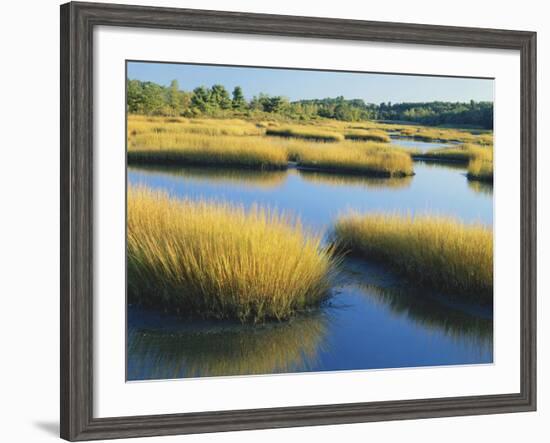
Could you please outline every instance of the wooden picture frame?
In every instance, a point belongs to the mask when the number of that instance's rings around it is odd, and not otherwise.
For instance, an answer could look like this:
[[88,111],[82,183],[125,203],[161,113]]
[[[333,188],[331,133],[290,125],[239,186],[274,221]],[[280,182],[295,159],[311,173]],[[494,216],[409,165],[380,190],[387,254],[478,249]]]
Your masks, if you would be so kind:
[[[70,441],[274,428],[467,415],[533,411],[536,407],[536,34],[532,32],[318,18],[88,3],[69,3],[61,6],[61,309],[61,437]],[[93,418],[93,237],[94,209],[93,204],[92,83],[93,28],[100,26],[111,26],[257,34],[279,36],[455,46],[461,47],[509,49],[519,51],[521,60],[521,359],[521,391],[516,394],[510,394],[377,402],[143,416]]]

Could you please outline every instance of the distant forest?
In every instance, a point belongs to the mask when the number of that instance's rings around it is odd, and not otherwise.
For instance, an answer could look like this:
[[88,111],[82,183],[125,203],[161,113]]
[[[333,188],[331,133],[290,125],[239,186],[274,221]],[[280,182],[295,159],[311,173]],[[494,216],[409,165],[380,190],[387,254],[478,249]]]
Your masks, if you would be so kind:
[[493,129],[493,102],[442,102],[393,103],[370,104],[361,99],[347,99],[343,97],[290,101],[285,97],[260,94],[247,101],[240,86],[236,86],[230,94],[223,85],[214,85],[210,87],[201,86],[189,91],[181,90],[177,81],[173,80],[167,87],[151,82],[144,82],[137,80],[127,80],[127,112],[138,114],[195,117],[201,116],[224,117],[238,116],[267,118],[271,117],[304,120],[323,118],[335,119],[344,121],[381,120],[408,122],[434,126],[440,125],[477,127],[487,129]]

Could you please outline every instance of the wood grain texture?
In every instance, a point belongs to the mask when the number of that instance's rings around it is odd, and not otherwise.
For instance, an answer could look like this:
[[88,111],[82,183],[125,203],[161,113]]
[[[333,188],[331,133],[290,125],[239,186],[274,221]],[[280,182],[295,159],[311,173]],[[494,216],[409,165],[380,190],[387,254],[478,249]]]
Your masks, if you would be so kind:
[[[61,437],[70,441],[303,426],[511,412],[536,410],[536,34],[531,32],[303,17],[88,3],[69,3],[61,6],[61,215]],[[283,36],[456,46],[463,47],[513,49],[520,52],[521,62],[521,379],[521,392],[517,394],[362,403],[234,411],[104,418],[93,418],[93,331],[93,153],[92,58],[93,28],[98,25],[222,32]]]

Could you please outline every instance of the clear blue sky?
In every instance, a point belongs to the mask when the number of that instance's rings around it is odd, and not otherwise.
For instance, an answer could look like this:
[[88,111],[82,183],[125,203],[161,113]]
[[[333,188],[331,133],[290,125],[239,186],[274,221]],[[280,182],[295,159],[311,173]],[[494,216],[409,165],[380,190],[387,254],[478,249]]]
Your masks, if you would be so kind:
[[214,84],[222,84],[230,92],[239,84],[248,100],[261,92],[271,95],[283,95],[291,100],[308,99],[343,96],[348,99],[360,98],[369,103],[393,102],[391,103],[431,101],[493,101],[493,80],[487,79],[457,78],[427,76],[313,71],[287,69],[257,68],[198,65],[143,62],[128,62],[128,78],[154,82],[166,86],[175,78],[178,82],[181,90],[190,90],[202,85],[210,87]]

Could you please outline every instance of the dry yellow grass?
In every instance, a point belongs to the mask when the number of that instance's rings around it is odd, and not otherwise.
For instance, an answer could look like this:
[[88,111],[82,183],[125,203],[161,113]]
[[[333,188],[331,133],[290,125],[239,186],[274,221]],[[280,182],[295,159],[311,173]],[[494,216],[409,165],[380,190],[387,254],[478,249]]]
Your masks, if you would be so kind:
[[349,173],[383,177],[401,177],[413,175],[413,166],[411,156],[399,149],[395,149],[384,144],[353,142],[344,142],[336,144],[326,144],[322,146],[304,146],[296,151],[296,157],[299,167],[308,168],[329,172]]
[[[129,128],[128,141],[128,163],[134,164],[221,166],[257,169],[286,169],[289,160],[298,162],[301,167],[320,169],[324,170],[384,177],[406,176],[412,174],[412,163],[409,155],[399,148],[384,143],[345,141],[328,142],[308,140],[303,138],[291,138],[231,135],[208,133],[196,133],[172,129],[177,123],[164,123],[141,118],[135,121],[134,125],[152,125],[156,128],[168,128],[161,130]],[[224,120],[201,121],[192,120],[186,124],[203,125],[209,130]],[[245,122],[235,122],[228,120],[230,124],[240,123],[236,127],[245,126]],[[315,127],[311,126],[311,135],[316,131]]]
[[254,207],[249,210],[220,203],[170,199],[166,194],[153,192],[144,188],[130,188],[128,192],[127,248],[128,266],[128,294],[130,302],[154,305],[213,318],[234,318],[244,322],[256,322],[268,319],[286,319],[296,312],[318,304],[328,295],[331,285],[331,276],[336,262],[330,247],[321,246],[321,237],[305,230],[297,220],[260,207]]
[[346,139],[353,140],[371,141],[378,142],[389,143],[391,140],[390,136],[384,131],[377,129],[372,129],[368,130],[364,129],[353,129],[345,132],[344,134]]
[[455,147],[437,149],[418,154],[413,154],[412,157],[417,160],[444,161],[463,163],[468,164],[468,178],[471,180],[476,180],[489,182],[493,182],[493,145],[487,145],[484,146],[472,144],[464,144],[459,146]]
[[478,224],[466,225],[452,218],[429,216],[407,216],[380,214],[361,215],[353,213],[339,219],[335,226],[333,236],[338,247],[358,254],[367,258],[389,263],[399,272],[411,279],[415,284],[432,286],[445,291],[474,299],[480,302],[488,302],[492,301],[493,279],[493,234],[491,228]]
[[200,165],[205,166],[229,166],[259,169],[283,169],[287,167],[287,152],[285,148],[264,138],[258,137],[216,136],[189,134],[160,133],[156,134],[147,133],[133,136],[128,146],[128,163]]
[[481,157],[477,157],[469,161],[468,167],[468,178],[471,180],[475,180],[487,182],[493,182],[493,163],[492,159],[485,158]]
[[433,149],[426,152],[413,155],[413,158],[440,161],[452,161],[456,162],[467,163],[471,160],[477,158],[481,158],[492,161],[493,150],[492,146],[484,146],[466,143],[468,144],[465,144],[449,147]]
[[148,117],[133,115],[128,115],[128,137],[144,134],[172,133],[175,134],[193,134],[221,136],[222,135],[234,136],[263,135],[265,131],[254,123],[236,119],[193,119],[162,117]]
[[408,126],[398,128],[402,136],[413,137],[421,140],[430,141],[453,141],[465,143],[471,143],[483,145],[493,145],[493,136],[492,132],[486,132],[479,134],[475,134],[466,130],[451,129],[420,126]]
[[287,125],[282,127],[268,128],[266,131],[266,135],[274,136],[298,138],[303,139],[330,142],[336,142],[344,140],[344,135],[338,132],[335,132],[324,129],[320,129],[311,125]]

